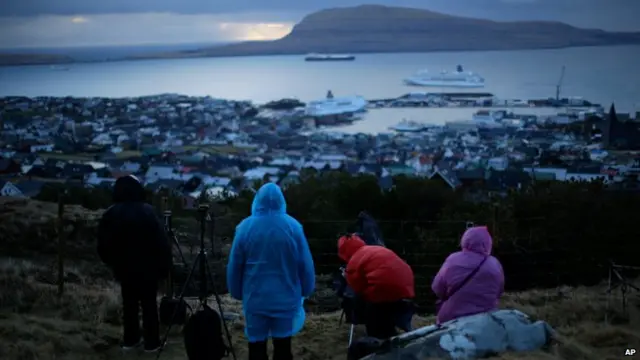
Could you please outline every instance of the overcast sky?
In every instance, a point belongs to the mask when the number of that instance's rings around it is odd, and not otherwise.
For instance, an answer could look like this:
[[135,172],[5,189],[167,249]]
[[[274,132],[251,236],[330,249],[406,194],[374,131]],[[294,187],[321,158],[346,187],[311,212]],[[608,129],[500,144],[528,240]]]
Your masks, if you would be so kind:
[[376,1],[341,0],[238,0],[230,1],[196,0],[4,0],[0,10],[0,48],[29,47],[50,47],[196,43],[247,40],[263,40],[279,38],[287,34],[295,23],[308,13],[325,8],[377,3],[389,5],[418,7],[451,14],[500,20],[547,20],[562,21],[579,27],[600,28],[608,30],[640,31],[640,0],[398,0]]

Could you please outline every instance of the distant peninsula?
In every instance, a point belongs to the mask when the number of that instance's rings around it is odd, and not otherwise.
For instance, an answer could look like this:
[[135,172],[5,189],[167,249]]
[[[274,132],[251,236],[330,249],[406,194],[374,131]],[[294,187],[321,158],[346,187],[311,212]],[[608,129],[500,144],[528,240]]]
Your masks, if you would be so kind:
[[66,64],[74,62],[74,60],[70,57],[62,55],[44,54],[30,54],[8,53],[0,53],[0,66],[9,66],[32,65],[43,65]]
[[[541,21],[525,21],[503,22],[449,15],[421,9],[375,5],[362,5],[353,7],[327,9],[309,14],[294,26],[291,33],[281,39],[270,41],[254,41],[215,46],[192,50],[144,54],[109,60],[167,59],[213,57],[283,55],[314,53],[383,53],[453,51],[525,50],[593,46],[640,44],[640,32],[611,32],[595,29],[583,29],[559,22]],[[74,61],[67,57],[51,55],[0,55],[0,65],[13,65],[53,63],[57,64]]]
[[532,21],[502,22],[449,15],[421,9],[375,5],[362,5],[354,7],[325,9],[308,15],[295,25],[291,33],[280,40],[244,42],[195,50],[134,57],[139,58],[181,58],[302,54],[314,52],[325,53],[382,53],[405,52],[516,50],[635,44],[640,44],[640,32],[611,32],[595,29],[581,29],[560,22]]

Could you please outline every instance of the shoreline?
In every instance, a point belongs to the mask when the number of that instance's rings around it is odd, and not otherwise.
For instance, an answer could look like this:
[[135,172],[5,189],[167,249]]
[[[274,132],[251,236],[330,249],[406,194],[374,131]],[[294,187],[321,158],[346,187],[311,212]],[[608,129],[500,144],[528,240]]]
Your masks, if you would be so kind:
[[[300,52],[291,52],[273,53],[267,52],[260,54],[240,54],[236,53],[211,55],[203,54],[194,54],[195,51],[202,52],[209,50],[200,49],[187,52],[188,53],[171,53],[143,56],[144,55],[120,58],[93,60],[77,60],[53,62],[42,62],[4,63],[0,61],[0,68],[40,66],[53,66],[57,65],[66,66],[89,64],[111,63],[137,61],[170,60],[197,59],[252,57],[300,56],[306,55],[308,53]],[[416,54],[439,53],[480,52],[499,52],[522,51],[553,50],[573,49],[578,48],[611,47],[640,46],[640,44],[634,43],[626,44],[607,44],[572,46],[540,47],[531,48],[525,47],[517,47],[506,49],[471,49],[443,50],[439,49],[420,51],[377,51],[373,52],[367,51],[349,51],[348,53],[355,55],[398,54]],[[6,55],[16,55],[14,54],[4,54],[0,52],[0,58]],[[38,54],[33,57],[36,58],[43,54]],[[28,57],[31,54],[20,54]]]

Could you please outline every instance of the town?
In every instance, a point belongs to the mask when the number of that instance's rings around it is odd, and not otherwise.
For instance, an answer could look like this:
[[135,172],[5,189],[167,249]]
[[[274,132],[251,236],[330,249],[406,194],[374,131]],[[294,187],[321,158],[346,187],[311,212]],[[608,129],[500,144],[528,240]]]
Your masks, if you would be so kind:
[[204,194],[211,197],[232,195],[253,186],[256,181],[273,181],[284,187],[299,181],[304,172],[343,171],[352,175],[367,174],[376,176],[383,191],[392,188],[396,175],[417,176],[439,179],[453,189],[478,186],[491,192],[503,192],[511,188],[522,188],[534,181],[602,181],[608,188],[639,190],[640,160],[640,114],[617,114],[613,104],[607,113],[602,107],[587,110],[571,109],[548,117],[514,114],[504,110],[480,109],[470,120],[453,122],[438,126],[405,122],[394,127],[387,134],[345,134],[332,127],[354,119],[360,112],[375,111],[381,102],[366,102],[362,109],[351,107],[345,112],[313,104],[308,105],[287,99],[259,106],[249,102],[166,94],[136,98],[96,98],[10,97],[0,99],[0,195],[36,197],[47,182],[67,183],[71,186],[110,187],[118,177],[131,174],[137,176],[153,192],[165,189],[183,198],[184,207],[192,206]]

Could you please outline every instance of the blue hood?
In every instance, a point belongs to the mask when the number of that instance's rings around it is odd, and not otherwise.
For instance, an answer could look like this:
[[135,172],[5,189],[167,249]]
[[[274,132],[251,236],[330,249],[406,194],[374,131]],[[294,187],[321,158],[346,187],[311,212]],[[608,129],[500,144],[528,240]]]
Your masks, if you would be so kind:
[[263,215],[273,213],[286,213],[286,204],[284,196],[279,186],[273,183],[267,183],[259,189],[254,198],[252,205],[252,215]]

